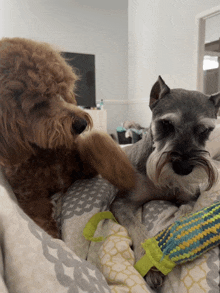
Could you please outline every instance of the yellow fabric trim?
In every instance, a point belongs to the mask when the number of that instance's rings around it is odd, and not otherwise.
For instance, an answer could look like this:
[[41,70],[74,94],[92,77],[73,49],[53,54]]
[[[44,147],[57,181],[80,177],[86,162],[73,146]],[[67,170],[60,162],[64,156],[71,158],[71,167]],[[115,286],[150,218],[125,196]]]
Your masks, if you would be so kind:
[[105,212],[100,212],[92,216],[88,222],[87,223],[83,231],[83,235],[87,240],[95,242],[100,242],[105,240],[106,238],[101,236],[99,237],[93,237],[100,221],[104,219],[110,219],[116,222],[117,224],[117,221],[113,215],[110,211],[103,211]]
[[146,253],[134,266],[142,276],[142,277],[146,275],[150,268],[154,266],[159,270],[165,275],[167,275],[174,268],[176,264],[172,261],[170,259],[168,255],[164,257],[162,252],[158,245],[158,244],[155,238],[150,238],[152,239],[147,239],[142,245],[146,252]]

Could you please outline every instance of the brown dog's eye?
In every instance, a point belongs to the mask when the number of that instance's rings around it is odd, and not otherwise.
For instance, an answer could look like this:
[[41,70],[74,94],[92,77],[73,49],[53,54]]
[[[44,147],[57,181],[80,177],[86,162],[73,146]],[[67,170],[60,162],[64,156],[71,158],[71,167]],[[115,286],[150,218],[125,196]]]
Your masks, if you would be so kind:
[[31,108],[31,112],[37,111],[41,111],[40,110],[49,108],[49,102],[47,101],[44,101],[37,103]]

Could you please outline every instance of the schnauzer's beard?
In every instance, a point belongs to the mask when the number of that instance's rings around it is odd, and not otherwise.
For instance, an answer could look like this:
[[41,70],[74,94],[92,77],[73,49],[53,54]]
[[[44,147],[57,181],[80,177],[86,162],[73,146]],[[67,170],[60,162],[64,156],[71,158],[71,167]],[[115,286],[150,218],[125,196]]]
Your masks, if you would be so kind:
[[157,148],[152,152],[147,161],[147,175],[155,185],[160,188],[168,188],[173,190],[177,190],[181,191],[190,195],[194,195],[198,192],[198,188],[201,191],[206,190],[210,190],[213,185],[217,182],[218,177],[218,173],[217,169],[213,163],[208,152],[204,150],[195,151],[192,156],[189,160],[190,164],[194,166],[192,172],[187,175],[179,175],[174,172],[171,161],[172,157],[172,151],[167,145],[160,151],[157,150]]

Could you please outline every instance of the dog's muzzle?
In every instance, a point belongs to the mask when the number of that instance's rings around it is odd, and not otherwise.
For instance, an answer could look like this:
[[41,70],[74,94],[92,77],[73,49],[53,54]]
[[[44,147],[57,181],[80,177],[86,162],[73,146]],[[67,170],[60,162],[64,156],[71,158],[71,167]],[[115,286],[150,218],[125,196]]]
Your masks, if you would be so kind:
[[[157,161],[155,165],[154,155],[149,157],[149,164],[147,164],[147,171],[150,178],[153,182],[162,186],[163,184],[168,185],[166,184],[172,181],[172,177],[175,173],[177,175],[172,183],[172,186],[177,185],[184,189],[186,187],[188,192],[189,182],[192,182],[195,187],[195,181],[201,183],[207,181],[206,191],[211,189],[212,186],[217,182],[218,178],[218,171],[210,158],[209,152],[205,150],[194,149],[189,152],[170,151],[166,151],[159,154],[159,157],[155,157]],[[194,178],[193,174],[198,177]],[[173,171],[169,173],[169,169]]]
[[86,128],[88,124],[86,120],[82,118],[78,118],[72,125],[72,132],[73,136],[75,134],[81,134]]

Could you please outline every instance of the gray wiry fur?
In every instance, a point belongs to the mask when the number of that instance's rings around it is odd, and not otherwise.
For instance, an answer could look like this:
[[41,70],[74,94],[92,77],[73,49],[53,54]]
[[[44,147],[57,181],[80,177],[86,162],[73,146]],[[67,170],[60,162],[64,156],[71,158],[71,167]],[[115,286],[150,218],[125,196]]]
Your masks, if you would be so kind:
[[[214,95],[210,97],[196,91],[191,91],[180,89],[176,89],[170,90],[160,76],[158,80],[154,85],[151,91],[150,101],[149,105],[152,111],[152,122],[148,133],[143,139],[132,146],[124,149],[137,171],[136,189],[128,193],[121,192],[116,198],[111,206],[111,210],[119,222],[127,228],[132,240],[136,261],[140,259],[145,253],[140,244],[146,239],[146,232],[145,227],[141,224],[141,220],[138,213],[143,204],[156,199],[171,200],[177,203],[187,202],[196,198],[202,189],[208,190],[214,185],[217,180],[217,172],[214,162],[210,157],[205,148],[209,135],[214,128],[220,104],[220,93]],[[162,285],[164,276],[159,272],[155,270],[151,270],[145,278],[148,284],[154,288]]]

